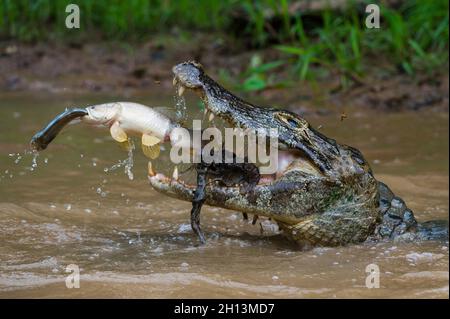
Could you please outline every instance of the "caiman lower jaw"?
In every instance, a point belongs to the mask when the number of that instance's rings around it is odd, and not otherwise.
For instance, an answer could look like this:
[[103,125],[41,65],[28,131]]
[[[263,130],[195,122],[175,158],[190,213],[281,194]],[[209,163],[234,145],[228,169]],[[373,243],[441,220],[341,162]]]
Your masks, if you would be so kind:
[[193,196],[195,189],[195,185],[189,185],[181,181],[171,178],[159,173],[157,174],[149,171],[149,176],[148,174],[149,181],[153,188],[159,191],[164,193],[169,196],[179,199],[187,201],[192,201]]
[[[149,162],[148,169],[148,176],[150,184],[156,189],[169,195],[181,199],[191,201],[194,192],[197,186],[186,182],[180,179],[178,173],[178,168],[174,169],[172,177],[169,177],[161,173],[155,172],[150,161]],[[217,194],[233,196],[240,193],[240,185],[230,186],[220,186],[216,184],[212,184],[207,186],[208,191]],[[259,187],[267,185],[275,181],[278,176],[274,175],[262,175],[260,180],[256,187]]]
[[[189,184],[177,179],[168,177],[160,173],[152,175],[149,171],[149,181],[152,187],[159,192],[163,193],[168,196],[178,199],[190,202],[192,201],[196,186]],[[213,206],[217,206],[227,208],[233,208],[227,206],[227,200],[237,197],[240,191],[238,187],[222,187],[214,185],[210,186],[207,186],[207,193],[206,204]],[[233,207],[239,211],[242,207]]]
[[[262,209],[249,202],[245,195],[241,194],[239,187],[225,187],[214,185],[207,185],[206,192],[205,204],[212,206],[263,216],[270,217],[290,223],[297,219],[288,216],[284,216],[284,214],[274,215],[266,209]],[[149,172],[149,181],[151,186],[157,191],[167,196],[188,202],[192,202],[195,190],[195,186],[176,179],[167,177],[162,174],[157,174],[151,175]],[[261,185],[257,185],[253,190],[256,197],[260,196],[265,192],[264,188],[267,186]]]

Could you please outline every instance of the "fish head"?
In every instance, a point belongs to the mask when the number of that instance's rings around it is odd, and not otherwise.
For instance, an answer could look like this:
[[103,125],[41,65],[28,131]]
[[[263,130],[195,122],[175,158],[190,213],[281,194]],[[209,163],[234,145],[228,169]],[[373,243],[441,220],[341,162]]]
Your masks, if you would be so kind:
[[94,105],[87,107],[86,110],[88,114],[81,119],[85,122],[93,124],[99,124],[108,125],[115,121],[119,114],[121,109],[121,103],[105,103],[107,104]]

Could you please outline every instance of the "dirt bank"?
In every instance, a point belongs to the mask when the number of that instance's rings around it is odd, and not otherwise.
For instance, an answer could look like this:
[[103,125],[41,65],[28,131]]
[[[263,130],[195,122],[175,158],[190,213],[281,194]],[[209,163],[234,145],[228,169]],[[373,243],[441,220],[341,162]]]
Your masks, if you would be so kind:
[[[171,68],[174,64],[187,60],[195,59],[202,63],[210,74],[230,88],[235,84],[244,81],[239,76],[247,69],[252,56],[258,53],[265,62],[283,58],[278,51],[271,49],[248,51],[235,46],[231,41],[215,36],[199,35],[194,39],[157,39],[139,44],[130,44],[105,42],[56,44],[26,44],[14,42],[0,42],[0,92],[14,91],[43,92],[54,94],[85,94],[89,92],[113,92],[127,98],[140,92],[159,92],[172,90],[172,81]],[[326,80],[293,82],[286,86],[269,88],[247,94],[257,99],[261,98],[268,104],[279,104],[295,110],[309,109],[324,105],[334,106],[341,111],[348,105],[362,109],[371,108],[386,111],[415,110],[426,108],[442,111],[448,111],[448,71],[443,71],[444,74],[430,76],[420,75],[413,77],[403,74],[394,75],[373,68],[363,79],[362,83],[355,83],[345,88],[340,87],[339,74],[331,74]],[[280,80],[292,79],[292,70],[285,66],[273,70],[273,76]],[[232,80],[224,81],[222,74],[224,69]]]

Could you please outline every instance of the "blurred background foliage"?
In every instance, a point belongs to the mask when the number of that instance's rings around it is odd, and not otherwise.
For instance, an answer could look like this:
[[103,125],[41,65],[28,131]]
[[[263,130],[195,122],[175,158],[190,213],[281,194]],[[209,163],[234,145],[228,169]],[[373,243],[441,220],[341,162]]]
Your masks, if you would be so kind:
[[[449,0],[419,0],[378,2],[381,8],[381,29],[369,29],[365,27],[365,5],[374,1],[332,1],[312,12],[302,11],[298,5],[306,1],[268,0],[256,1],[246,0],[242,1],[232,0],[217,1],[199,0],[130,0],[126,1],[112,0],[1,0],[0,11],[0,37],[7,40],[12,39],[29,42],[42,41],[63,41],[69,33],[87,39],[99,37],[105,40],[132,41],[143,41],[156,34],[166,34],[174,31],[187,33],[204,32],[218,32],[232,37],[237,46],[247,49],[274,47],[283,53],[284,59],[265,63],[257,56],[252,59],[243,79],[244,90],[258,90],[272,83],[267,73],[283,64],[289,64],[295,77],[305,79],[317,76],[317,69],[337,69],[346,78],[357,82],[374,60],[386,61],[398,67],[399,71],[413,75],[419,72],[431,73],[448,65]],[[76,31],[65,28],[66,6],[70,3],[78,3],[81,13],[81,29]],[[338,2],[347,4],[338,8],[332,5]]]

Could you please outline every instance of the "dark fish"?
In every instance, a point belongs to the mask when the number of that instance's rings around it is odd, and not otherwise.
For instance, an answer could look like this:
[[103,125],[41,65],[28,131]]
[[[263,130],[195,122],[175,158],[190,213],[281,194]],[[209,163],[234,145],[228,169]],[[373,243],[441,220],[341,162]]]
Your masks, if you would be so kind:
[[87,109],[77,108],[68,109],[57,116],[44,128],[35,134],[31,139],[30,144],[33,149],[37,151],[44,150],[65,126],[73,120],[88,115]]

